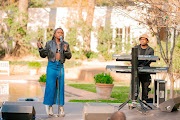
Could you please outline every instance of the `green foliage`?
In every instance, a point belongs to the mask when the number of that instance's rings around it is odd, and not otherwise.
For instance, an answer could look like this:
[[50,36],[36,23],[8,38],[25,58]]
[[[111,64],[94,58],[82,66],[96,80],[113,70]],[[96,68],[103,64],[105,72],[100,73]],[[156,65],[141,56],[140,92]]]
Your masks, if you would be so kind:
[[123,54],[129,54],[132,48],[133,47],[135,47],[132,45],[136,44],[136,41],[133,37],[132,42],[135,44],[131,44],[130,42],[130,38],[129,37],[125,43],[122,42],[122,39],[118,38],[115,38],[115,42],[114,45],[115,43],[114,54],[119,54],[123,51],[122,50],[123,45],[125,49],[125,53]]
[[[54,31],[49,31],[49,29],[43,29],[39,27],[37,30],[38,31],[30,31],[26,34],[27,35],[22,38],[25,43],[28,44],[29,44],[30,41],[34,41],[37,42],[37,41],[41,43],[45,43],[46,41],[51,40],[53,32]],[[47,35],[46,38],[48,39],[45,39],[44,33],[46,32],[47,30]]]
[[72,57],[75,59],[81,59],[85,58],[84,53],[84,51],[82,49],[78,51],[71,51],[72,53]]
[[29,62],[27,61],[9,61],[9,64],[12,65],[28,65]]
[[108,84],[112,84],[114,80],[110,75],[111,74],[104,73],[100,73],[102,74],[98,74],[94,76],[95,83],[101,83]]
[[70,26],[68,26],[69,30],[66,36],[66,40],[69,44],[71,49],[72,55],[73,58],[78,59],[82,59],[84,55],[84,53],[82,49],[83,48],[82,43],[78,38],[78,34],[79,35],[81,34],[79,28],[78,30],[79,26],[79,23],[75,21],[72,21],[72,23],[66,23]]
[[[7,14],[6,18],[3,18],[3,23],[6,25],[7,29],[8,30],[3,30],[3,36],[5,40],[8,44],[8,46],[7,51],[9,51],[14,48],[12,48],[12,43],[13,41],[17,43],[15,48],[16,48],[15,52],[13,49],[12,52],[15,53],[13,54],[17,56],[21,54],[26,53],[27,48],[28,48],[26,44],[23,44],[25,39],[23,38],[25,37],[27,32],[26,28],[27,22],[27,13],[20,13],[18,7],[17,7],[13,4],[9,5],[7,5],[2,11],[6,13]],[[5,52],[8,54],[11,54],[11,52]],[[16,49],[21,49],[20,52]],[[16,53],[17,51],[17,55]],[[18,46],[19,45],[21,46]]]
[[32,55],[40,58],[39,52],[38,48],[34,48],[32,46],[30,50],[29,48],[29,51]]
[[[32,64],[32,62],[26,61],[9,61],[9,64],[12,65],[25,65],[23,66],[31,64]],[[43,67],[47,66],[47,61],[41,61],[41,67]],[[30,67],[32,65],[28,66]],[[33,64],[33,66],[34,66],[34,65]]]
[[115,53],[119,54],[118,53],[122,50],[122,39],[119,38],[115,38]]
[[47,1],[41,0],[31,0],[30,4],[30,8],[39,8],[46,7],[48,5]]
[[[96,0],[96,5],[99,6],[118,6],[122,5],[123,6],[127,6],[132,5],[133,1],[131,0]],[[135,1],[136,0],[134,0],[134,1]]]
[[90,51],[86,52],[86,57],[89,58],[90,58],[90,57],[92,53],[93,52]]
[[[72,57],[76,59],[84,59],[85,57],[90,58],[97,57],[97,56],[94,52],[88,51],[90,52],[86,52],[85,53],[84,48],[86,44],[86,41],[83,39],[85,38],[88,31],[88,30],[92,30],[92,28],[90,28],[86,25],[85,21],[82,20],[78,21],[73,20],[69,20],[67,24],[69,32],[68,30],[68,32],[66,36],[66,40],[70,45],[71,50],[72,54]],[[84,40],[83,43],[79,40],[81,39]],[[81,38],[78,37],[81,36]]]
[[[47,40],[51,40],[54,33],[54,30],[50,28],[48,28],[47,31],[47,37],[46,35]],[[44,34],[44,33],[43,32],[43,34]]]
[[102,56],[104,56],[105,60],[111,60],[112,58],[112,53],[110,51],[112,48],[113,39],[112,34],[112,29],[110,28],[104,27],[106,28],[99,29],[98,32],[97,36],[98,40],[98,45],[97,50],[99,51]]
[[1,46],[0,49],[0,57],[4,56],[5,54],[5,48],[4,50]]
[[46,74],[44,74],[40,77],[39,82],[46,82]]
[[15,7],[12,3],[12,5],[7,6],[4,11],[8,11],[6,12],[7,14],[7,18],[4,18],[3,21],[3,23],[4,21],[9,29],[8,30],[10,31],[7,31],[9,34],[8,33],[9,37],[21,36],[21,37],[25,35],[26,35],[26,27],[25,27],[27,24],[27,20],[22,20],[24,21],[19,22],[17,19],[21,17],[27,17],[27,15],[28,14],[24,13],[23,14],[19,12],[18,7]]
[[89,58],[98,58],[98,53],[96,53],[92,51],[88,51],[86,52],[86,56],[89,60]]
[[[98,39],[98,45],[97,49],[104,58],[106,60],[112,60],[112,54],[120,54],[122,51],[122,47],[124,46],[126,53],[127,54],[129,54],[130,49],[131,51],[132,45],[130,43],[130,39],[129,37],[125,43],[122,42],[122,39],[118,38],[113,39],[112,33],[112,29],[110,27],[106,27],[104,28],[100,28],[98,31],[97,37]],[[114,45],[115,47],[113,48],[112,46]],[[135,41],[133,38],[133,42]]]
[[[30,67],[32,66],[35,67],[33,66],[37,67],[35,66],[42,67],[46,67],[47,65],[47,61],[41,61],[40,65],[39,66],[39,62],[35,62],[23,61],[9,61],[10,65],[25,65],[23,66],[28,65]],[[75,67],[81,65],[82,63],[76,60],[69,60],[71,61],[67,60],[64,66],[65,66],[65,68]]]
[[[172,64],[174,72],[175,71],[180,71],[180,63],[179,65],[180,61],[180,53],[179,55],[180,51],[180,36],[178,36],[175,41],[176,41],[176,42],[173,54],[173,60]],[[156,55],[160,57],[160,61],[157,61],[156,64],[157,65],[160,67],[167,67],[167,66],[162,57],[161,57],[159,45],[158,46],[157,51],[159,52],[155,52],[155,56]],[[169,54],[168,58],[170,58],[171,43],[169,41],[168,44],[168,54]],[[166,42],[161,41],[162,47],[165,51],[166,49]],[[152,66],[155,66],[153,63]]]
[[180,71],[180,53],[179,55],[180,51],[180,34],[176,39],[175,50],[174,48],[173,62],[173,68],[176,72],[179,71]]
[[29,67],[36,68],[40,68],[41,67],[41,63],[37,62],[29,62],[28,65]]
[[66,36],[66,40],[69,44],[72,52],[77,52],[75,49],[76,46],[78,50],[79,49],[80,49],[81,44],[80,43],[80,42],[77,38],[77,28],[75,27],[71,27],[73,28],[69,28],[69,31]]
[[[18,7],[12,4],[13,5],[9,5],[4,8],[3,11],[7,13],[7,17],[3,19],[3,21],[7,26],[8,30],[6,32],[4,29],[3,34],[4,38],[5,38],[7,42],[8,40],[9,46],[13,44],[12,43],[13,41],[21,43],[21,45],[25,46],[30,46],[30,41],[34,41],[34,42],[38,41],[43,43],[47,41],[47,40],[51,40],[52,34],[53,34],[53,30],[48,28],[49,29],[43,29],[39,27],[37,30],[38,31],[27,31],[27,14],[19,12]],[[44,3],[44,1],[32,0],[31,3],[35,5],[39,5],[40,2]],[[47,35],[45,38],[44,34],[47,30]],[[35,52],[31,49],[28,50],[33,53]],[[23,20],[21,21],[18,20],[21,18],[23,18]],[[14,38],[11,40],[9,40],[9,38]],[[31,48],[33,48],[32,45]],[[36,55],[38,54],[36,53],[35,53]],[[35,3],[37,2],[38,4]],[[29,48],[31,47],[27,47]],[[48,39],[45,39],[46,38]]]

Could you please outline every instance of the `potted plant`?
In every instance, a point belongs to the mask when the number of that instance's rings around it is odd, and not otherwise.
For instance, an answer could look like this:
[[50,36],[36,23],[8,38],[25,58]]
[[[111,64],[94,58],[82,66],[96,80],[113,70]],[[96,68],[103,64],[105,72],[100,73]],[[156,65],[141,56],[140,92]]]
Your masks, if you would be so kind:
[[39,82],[41,86],[42,92],[43,96],[45,92],[46,80],[46,74],[44,74],[40,77]]
[[28,65],[31,69],[32,68],[31,70],[30,68],[30,75],[34,75],[38,74],[39,69],[41,66],[42,65],[38,62],[29,62]]
[[109,99],[111,95],[113,86],[115,85],[113,83],[114,79],[109,75],[111,74],[104,73],[100,73],[102,74],[98,74],[94,76],[95,83],[96,87],[96,92],[99,99]]

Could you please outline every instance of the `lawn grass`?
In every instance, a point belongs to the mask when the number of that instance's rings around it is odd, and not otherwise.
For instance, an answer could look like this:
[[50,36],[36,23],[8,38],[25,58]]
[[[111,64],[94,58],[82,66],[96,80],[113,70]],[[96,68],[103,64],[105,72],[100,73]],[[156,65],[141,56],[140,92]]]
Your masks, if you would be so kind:
[[70,86],[81,89],[92,92],[96,93],[96,89],[95,84],[67,84]]
[[[68,68],[77,66],[81,65],[81,62],[80,62],[73,60],[66,60],[66,63],[64,65],[65,68]],[[9,64],[12,65],[25,65],[23,66],[27,65],[29,65],[27,64],[33,61],[9,61]],[[38,63],[42,64],[41,65],[41,67],[46,67],[48,62],[49,61],[42,61]]]
[[[129,86],[114,86],[112,91],[111,98],[113,98],[116,100],[71,100],[68,102],[99,102],[114,103],[118,103],[122,102],[121,103],[126,101],[128,100],[129,92]],[[67,84],[70,86],[81,89],[96,93],[96,89],[95,84]]]
[[88,102],[101,103],[122,103],[124,101],[118,100],[70,100],[67,102]]
[[[33,61],[31,61],[9,61],[9,64],[12,65],[29,65],[27,64]],[[42,61],[38,63],[42,64],[41,65],[41,67],[43,67],[47,66],[47,61]]]
[[65,68],[76,67],[76,66],[80,66],[82,63],[76,60],[66,60],[65,64],[64,65]]

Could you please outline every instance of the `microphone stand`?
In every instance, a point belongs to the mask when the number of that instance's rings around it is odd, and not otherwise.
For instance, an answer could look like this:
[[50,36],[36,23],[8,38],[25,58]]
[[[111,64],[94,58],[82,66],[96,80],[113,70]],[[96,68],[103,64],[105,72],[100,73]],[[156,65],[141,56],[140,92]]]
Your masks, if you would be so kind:
[[59,88],[59,93],[58,106],[58,113],[57,117],[61,116],[59,114],[59,110],[60,106],[59,108],[60,104],[60,93],[61,79],[61,64],[63,63],[62,59],[63,53],[63,41],[60,37],[61,44],[60,45],[60,66],[59,79],[58,83],[59,85],[58,84]]

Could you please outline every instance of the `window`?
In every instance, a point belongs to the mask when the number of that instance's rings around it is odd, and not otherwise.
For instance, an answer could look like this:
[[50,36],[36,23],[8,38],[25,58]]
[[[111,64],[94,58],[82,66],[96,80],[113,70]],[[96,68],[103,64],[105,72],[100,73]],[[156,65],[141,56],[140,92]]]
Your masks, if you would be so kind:
[[123,29],[121,28],[116,28],[116,38],[118,38],[122,39],[122,33]]
[[130,26],[126,26],[128,27],[125,27],[125,39],[126,43],[129,42],[130,42]]

